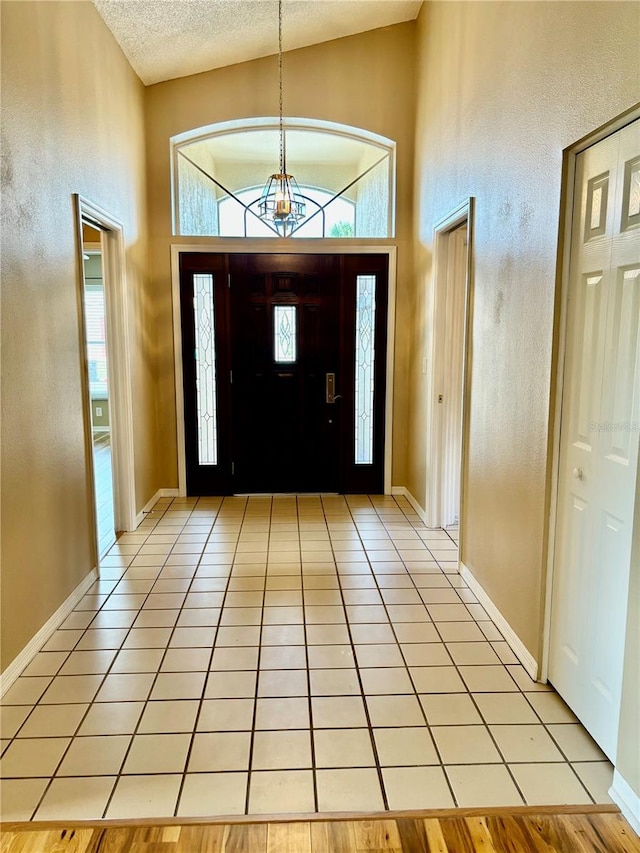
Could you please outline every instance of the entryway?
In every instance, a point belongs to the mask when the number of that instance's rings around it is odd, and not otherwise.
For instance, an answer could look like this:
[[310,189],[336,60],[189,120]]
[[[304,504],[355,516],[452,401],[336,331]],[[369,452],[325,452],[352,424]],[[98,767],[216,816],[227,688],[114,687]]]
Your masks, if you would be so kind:
[[180,255],[180,295],[183,400],[187,494],[384,492],[385,458],[385,411],[387,355],[388,254],[226,254],[184,253]]

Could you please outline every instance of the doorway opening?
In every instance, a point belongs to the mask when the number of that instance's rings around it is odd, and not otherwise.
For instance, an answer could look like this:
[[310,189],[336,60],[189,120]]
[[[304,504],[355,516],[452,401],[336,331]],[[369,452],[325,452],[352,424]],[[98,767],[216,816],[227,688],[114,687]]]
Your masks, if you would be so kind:
[[91,512],[94,532],[96,566],[121,532],[134,530],[136,526],[130,365],[129,360],[127,306],[124,270],[124,242],[122,225],[107,213],[87,200],[75,195],[79,282],[79,322],[83,368],[85,439],[87,467],[88,502]]
[[102,232],[83,220],[83,257],[85,336],[89,386],[92,448],[96,509],[98,552],[99,558],[109,549],[116,539],[109,388],[107,337],[107,324],[103,267]]
[[183,399],[177,401],[184,451],[186,490],[187,494],[336,493],[381,493],[386,487],[387,332],[388,326],[389,254],[273,253],[179,253],[180,372],[175,377]]
[[433,292],[432,385],[430,412],[431,443],[427,474],[428,522],[430,527],[442,527],[453,532],[461,525],[463,505],[463,465],[466,430],[465,420],[470,354],[469,338],[471,303],[471,250],[474,200],[470,198],[437,224],[435,230],[435,271]]

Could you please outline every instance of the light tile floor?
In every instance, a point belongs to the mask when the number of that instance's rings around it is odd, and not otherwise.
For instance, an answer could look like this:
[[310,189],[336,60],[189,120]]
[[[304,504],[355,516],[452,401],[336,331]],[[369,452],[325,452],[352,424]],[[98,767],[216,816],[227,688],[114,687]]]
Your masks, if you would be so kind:
[[93,452],[98,538],[98,551],[100,555],[104,554],[116,539],[115,529],[111,439],[110,431],[103,432],[96,430],[93,434]]
[[2,712],[2,818],[35,820],[224,815],[236,814],[606,802],[613,768],[552,689],[532,682],[457,572],[456,532],[426,529],[405,499],[375,496],[342,497],[210,498],[159,501],[135,533],[122,536],[104,559],[101,577],[4,697]]

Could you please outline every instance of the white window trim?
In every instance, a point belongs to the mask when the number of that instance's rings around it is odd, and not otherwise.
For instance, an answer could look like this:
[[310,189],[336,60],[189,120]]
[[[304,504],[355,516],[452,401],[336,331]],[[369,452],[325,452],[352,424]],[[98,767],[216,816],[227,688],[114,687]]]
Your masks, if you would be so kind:
[[[256,130],[279,130],[279,117],[269,116],[235,120],[216,123],[180,133],[170,138],[170,176],[172,219],[172,235],[176,238],[189,235],[179,235],[178,152],[182,146],[205,140],[215,136],[250,132]],[[389,204],[387,229],[388,237],[375,239],[393,239],[395,234],[396,186],[396,145],[395,141],[362,128],[328,121],[299,117],[290,117],[283,119],[286,131],[305,130],[328,134],[367,143],[379,148],[389,156]],[[232,239],[227,237],[217,237],[210,235],[216,239]],[[318,239],[341,239],[339,238],[314,238]]]

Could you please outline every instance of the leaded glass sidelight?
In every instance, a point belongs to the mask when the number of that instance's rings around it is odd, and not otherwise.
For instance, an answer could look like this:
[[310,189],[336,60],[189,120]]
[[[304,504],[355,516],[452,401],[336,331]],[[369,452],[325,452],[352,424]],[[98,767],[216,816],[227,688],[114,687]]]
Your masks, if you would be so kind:
[[296,306],[292,305],[276,305],[274,308],[274,361],[277,363],[295,363],[296,359],[297,346],[296,335],[297,331],[296,318]]
[[376,275],[358,275],[356,281],[356,319],[355,342],[355,464],[373,464],[373,423],[374,373],[375,352],[374,345],[375,319],[375,301]]
[[214,279],[212,274],[193,274],[194,294],[194,305],[196,385],[198,442],[199,465],[217,465],[217,420],[216,387],[215,331],[214,310]]

